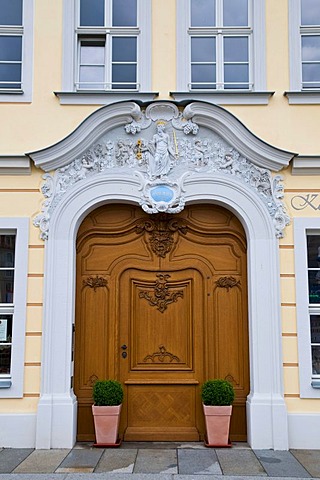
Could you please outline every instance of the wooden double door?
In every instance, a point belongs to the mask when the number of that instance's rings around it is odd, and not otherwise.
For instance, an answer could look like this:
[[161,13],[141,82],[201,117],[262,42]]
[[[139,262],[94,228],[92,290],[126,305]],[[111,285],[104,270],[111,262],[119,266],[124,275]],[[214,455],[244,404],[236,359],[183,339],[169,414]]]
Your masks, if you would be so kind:
[[246,244],[244,231],[238,219],[229,211],[214,205],[193,205],[177,215],[147,215],[140,208],[129,205],[106,205],[92,212],[80,226],[77,241],[77,289],[76,308],[74,390],[78,400],[78,441],[93,440],[94,434],[91,410],[92,400],[92,386],[97,379],[113,378],[122,382],[125,390],[125,398],[121,416],[120,434],[128,441],[194,441],[202,439],[205,433],[200,394],[201,383],[208,378],[226,378],[233,384],[236,390],[231,429],[231,440],[246,441],[246,398],[249,392],[248,331],[247,310]]

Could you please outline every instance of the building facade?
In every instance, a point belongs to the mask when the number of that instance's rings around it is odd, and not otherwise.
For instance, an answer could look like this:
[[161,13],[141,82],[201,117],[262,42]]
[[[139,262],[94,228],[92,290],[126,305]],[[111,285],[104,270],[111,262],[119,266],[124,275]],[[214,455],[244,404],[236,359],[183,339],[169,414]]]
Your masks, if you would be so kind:
[[77,440],[94,440],[91,412],[91,387],[97,379],[117,378],[126,389],[120,429],[124,440],[196,441],[204,438],[200,385],[208,378],[226,378],[236,389],[231,432],[233,440],[246,441],[255,449],[320,448],[319,430],[320,424],[320,162],[317,130],[320,111],[320,7],[315,0],[175,0],[0,0],[0,107],[3,118],[0,155],[0,271],[0,447],[71,448]]

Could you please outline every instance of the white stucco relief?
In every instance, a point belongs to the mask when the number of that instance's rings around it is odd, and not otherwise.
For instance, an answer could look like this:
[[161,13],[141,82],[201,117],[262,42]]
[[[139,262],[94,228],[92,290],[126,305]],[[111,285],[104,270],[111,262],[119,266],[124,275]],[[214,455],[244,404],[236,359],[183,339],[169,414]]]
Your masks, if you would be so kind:
[[271,170],[257,165],[243,155],[218,133],[205,126],[200,127],[193,119],[193,110],[187,107],[181,113],[174,104],[161,102],[149,105],[144,111],[137,107],[129,122],[111,129],[104,134],[80,155],[72,161],[50,173],[43,175],[45,182],[41,189],[46,198],[41,212],[34,220],[34,224],[40,228],[42,240],[48,239],[50,219],[59,202],[66,192],[79,182],[84,182],[90,177],[97,175],[129,175],[137,176],[141,184],[140,206],[149,214],[161,212],[179,213],[185,207],[184,182],[187,176],[205,175],[209,177],[219,175],[229,175],[248,185],[263,202],[273,221],[276,237],[281,239],[285,227],[290,221],[283,203],[283,187],[281,183],[282,177],[278,175],[272,176]]

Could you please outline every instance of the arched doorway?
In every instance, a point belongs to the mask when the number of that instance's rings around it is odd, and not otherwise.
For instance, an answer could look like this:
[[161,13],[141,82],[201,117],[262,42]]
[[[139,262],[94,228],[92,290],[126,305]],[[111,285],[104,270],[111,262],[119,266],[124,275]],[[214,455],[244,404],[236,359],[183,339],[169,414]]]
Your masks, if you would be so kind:
[[217,205],[191,205],[178,215],[147,215],[138,207],[132,205],[110,204],[96,209],[87,216],[79,228],[77,239],[77,268],[74,390],[78,400],[78,440],[94,440],[94,434],[91,410],[92,398],[92,385],[97,378],[117,378],[125,386],[125,403],[122,411],[121,430],[126,440],[195,441],[204,438],[204,427],[200,396],[200,384],[208,378],[225,378],[232,382],[236,391],[231,430],[231,440],[246,441],[246,400],[249,393],[249,354],[248,339],[246,237],[242,225],[233,213]]

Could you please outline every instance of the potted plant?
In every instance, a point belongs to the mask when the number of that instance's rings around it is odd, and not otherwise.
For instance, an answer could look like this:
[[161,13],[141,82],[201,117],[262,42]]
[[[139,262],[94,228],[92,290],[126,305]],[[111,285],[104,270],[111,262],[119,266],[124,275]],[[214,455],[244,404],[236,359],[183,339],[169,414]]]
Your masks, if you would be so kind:
[[97,380],[93,387],[93,395],[94,405],[92,405],[92,410],[94,421],[96,440],[95,446],[114,446],[119,445],[118,436],[119,421],[123,397],[123,389],[121,383],[115,380]]
[[224,447],[231,446],[229,439],[229,434],[230,422],[232,411],[232,404],[235,396],[234,389],[231,383],[225,380],[219,379],[213,379],[203,383],[201,391],[201,394],[205,419],[207,436],[206,443],[207,446]]

